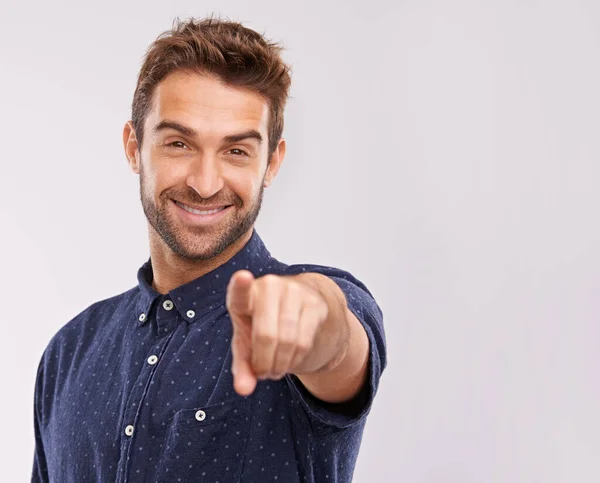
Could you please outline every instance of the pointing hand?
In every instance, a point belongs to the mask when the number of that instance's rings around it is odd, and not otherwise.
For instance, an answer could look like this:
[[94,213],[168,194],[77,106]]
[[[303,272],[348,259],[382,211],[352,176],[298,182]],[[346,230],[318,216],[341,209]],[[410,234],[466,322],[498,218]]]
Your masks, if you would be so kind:
[[239,270],[233,274],[227,287],[226,304],[233,326],[232,349],[232,372],[234,379],[234,387],[237,393],[244,396],[253,393],[258,379],[280,379],[288,372],[294,373],[315,371],[320,367],[309,367],[315,364],[305,358],[313,346],[316,334],[323,322],[327,320],[329,309],[325,299],[318,291],[296,280],[295,276],[281,276],[269,274],[256,278],[249,270]]

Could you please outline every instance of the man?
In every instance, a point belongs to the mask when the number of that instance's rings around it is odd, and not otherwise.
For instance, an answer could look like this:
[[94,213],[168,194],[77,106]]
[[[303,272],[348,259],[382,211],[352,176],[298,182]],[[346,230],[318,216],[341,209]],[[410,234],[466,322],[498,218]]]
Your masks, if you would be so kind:
[[150,256],[137,273],[138,284],[128,291],[91,305],[56,332],[41,357],[35,384],[34,424],[36,439],[32,481],[77,482],[298,482],[351,482],[367,413],[370,409],[386,359],[382,312],[365,285],[345,270],[313,264],[287,265],[271,256],[253,226],[260,209],[264,188],[270,185],[284,160],[283,113],[290,83],[289,69],[280,58],[280,47],[240,24],[211,18],[177,23],[151,45],[140,72],[132,106],[132,120],[126,123],[122,137],[129,166],[140,178],[140,196],[148,224]]

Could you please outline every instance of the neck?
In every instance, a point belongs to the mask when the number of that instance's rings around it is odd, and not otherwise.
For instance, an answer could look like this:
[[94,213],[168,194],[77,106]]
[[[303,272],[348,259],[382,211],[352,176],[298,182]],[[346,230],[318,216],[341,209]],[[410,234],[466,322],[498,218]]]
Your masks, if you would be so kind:
[[151,228],[149,229],[153,232],[150,236],[150,253],[152,265],[153,276],[152,287],[161,294],[165,294],[174,289],[208,273],[225,263],[235,255],[248,242],[254,229],[250,229],[246,234],[215,257],[207,260],[192,260],[184,258],[173,252]]

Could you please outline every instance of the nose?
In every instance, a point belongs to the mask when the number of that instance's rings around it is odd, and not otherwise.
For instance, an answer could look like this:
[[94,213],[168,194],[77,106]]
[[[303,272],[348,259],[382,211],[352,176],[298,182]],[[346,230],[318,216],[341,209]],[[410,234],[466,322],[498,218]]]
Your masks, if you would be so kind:
[[186,183],[193,189],[203,198],[210,198],[216,193],[222,189],[224,184],[220,165],[216,156],[205,153],[192,163],[190,172],[187,177]]

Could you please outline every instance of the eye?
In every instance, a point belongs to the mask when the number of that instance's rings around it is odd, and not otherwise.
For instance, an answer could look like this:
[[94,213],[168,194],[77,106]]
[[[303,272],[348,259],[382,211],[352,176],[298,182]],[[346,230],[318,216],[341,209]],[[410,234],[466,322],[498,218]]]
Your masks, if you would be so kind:
[[[178,147],[176,148],[182,147],[187,148],[187,146],[181,141],[173,141],[173,142],[166,144],[166,146],[171,147]],[[174,145],[179,144],[176,146]]]
[[230,150],[229,149],[229,153],[233,154],[236,156],[248,156],[248,154],[244,151],[238,148],[234,148]]

